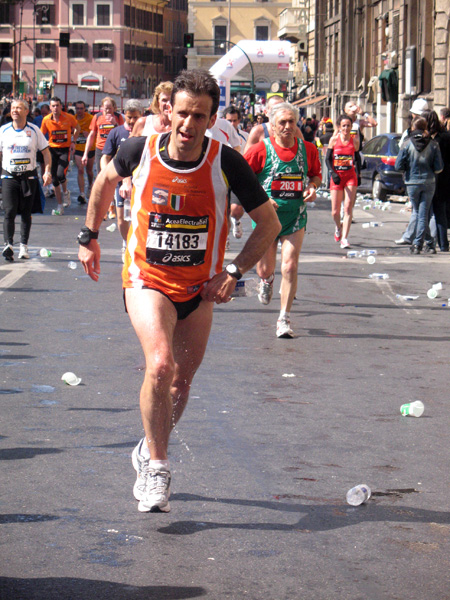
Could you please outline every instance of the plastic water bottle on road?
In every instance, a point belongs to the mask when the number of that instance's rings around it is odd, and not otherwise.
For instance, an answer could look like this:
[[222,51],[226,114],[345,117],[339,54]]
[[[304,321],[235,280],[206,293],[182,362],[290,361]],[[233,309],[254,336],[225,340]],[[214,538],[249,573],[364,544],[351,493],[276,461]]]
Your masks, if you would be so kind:
[[260,283],[258,279],[252,278],[240,279],[242,280],[237,281],[235,289],[231,295],[232,298],[243,297],[250,297],[255,296],[259,293],[260,289]]
[[358,506],[366,502],[370,498],[371,494],[371,490],[368,485],[364,484],[360,484],[350,489],[347,493],[346,496],[347,503],[353,506]]

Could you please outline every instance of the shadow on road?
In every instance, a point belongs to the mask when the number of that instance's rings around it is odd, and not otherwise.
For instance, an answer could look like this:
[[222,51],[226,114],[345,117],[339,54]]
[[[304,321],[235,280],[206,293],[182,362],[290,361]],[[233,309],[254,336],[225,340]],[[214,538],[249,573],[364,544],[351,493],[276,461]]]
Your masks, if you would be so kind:
[[206,595],[206,589],[199,587],[171,586],[133,586],[115,582],[73,578],[53,578],[25,579],[0,577],[0,597],[4,600],[58,600],[71,598],[74,600],[78,599],[113,600],[180,600],[200,597]]
[[[277,501],[264,501],[222,498],[215,498],[186,494],[172,494],[171,501],[187,502],[192,501],[221,503],[243,507],[266,509],[286,513],[303,513],[302,517],[295,523],[291,524],[266,522],[242,523],[237,522],[225,523],[194,521],[179,521],[158,529],[160,533],[176,535],[189,535],[211,529],[240,529],[245,530],[291,532],[308,533],[333,530],[365,522],[398,522],[450,524],[450,513],[402,506],[382,506],[373,501],[366,505],[355,507],[339,504],[330,504],[330,500],[324,498],[322,501],[329,505],[317,504],[303,504],[285,503]],[[319,498],[309,500],[321,501]],[[298,499],[299,495],[292,498]]]

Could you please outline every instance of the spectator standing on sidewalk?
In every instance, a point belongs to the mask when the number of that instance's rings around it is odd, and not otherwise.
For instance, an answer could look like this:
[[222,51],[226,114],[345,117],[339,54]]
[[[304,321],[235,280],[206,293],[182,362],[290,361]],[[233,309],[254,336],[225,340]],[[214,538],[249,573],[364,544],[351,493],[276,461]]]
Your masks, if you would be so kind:
[[[432,209],[436,224],[436,237],[439,248],[443,252],[449,252],[448,225],[447,213],[450,203],[450,132],[445,130],[435,111],[425,111],[423,116],[427,121],[427,128],[431,137],[438,143],[444,166],[443,171],[436,176],[436,188],[432,203]],[[434,236],[434,231],[431,235]]]
[[436,187],[436,175],[442,171],[444,166],[438,143],[432,139],[427,129],[427,120],[423,117],[417,117],[412,121],[411,134],[409,140],[400,150],[395,163],[396,170],[405,172],[405,179],[408,195],[417,214],[417,226],[415,236],[411,248],[411,253],[420,255],[425,241],[426,245],[425,250],[436,254],[434,239],[430,236],[429,223],[429,214]]
[[11,263],[14,259],[13,247],[15,228],[15,219],[17,214],[21,214],[21,238],[19,254],[19,259],[29,259],[28,243],[32,222],[32,212],[42,212],[36,158],[37,152],[41,150],[45,166],[43,177],[45,187],[51,182],[51,159],[48,142],[38,127],[26,121],[30,106],[22,99],[15,99],[11,105],[11,114],[12,122],[3,125],[0,129],[0,149],[2,168],[2,200],[5,213],[3,225],[4,239],[3,257]]
[[[409,121],[409,125],[402,135],[399,144],[400,149],[406,144],[409,139],[411,132],[411,123],[415,117],[422,116],[425,111],[429,110],[428,104],[426,100],[422,98],[417,98],[413,103],[410,110]],[[401,238],[395,240],[395,244],[400,245],[411,245],[416,233],[417,221],[417,213],[413,204],[411,203],[412,206],[410,219],[406,229]]]

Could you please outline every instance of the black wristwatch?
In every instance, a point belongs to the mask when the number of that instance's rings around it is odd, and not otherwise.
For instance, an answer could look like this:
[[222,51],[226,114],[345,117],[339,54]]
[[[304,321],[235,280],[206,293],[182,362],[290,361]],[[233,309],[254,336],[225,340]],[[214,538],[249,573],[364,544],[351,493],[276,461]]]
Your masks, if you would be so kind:
[[86,226],[83,226],[80,232],[77,237],[77,240],[80,245],[87,246],[92,239],[98,239],[99,232],[97,231],[93,231]]
[[242,274],[239,269],[235,264],[231,263],[227,265],[225,269],[227,273],[233,277],[238,281],[242,278]]

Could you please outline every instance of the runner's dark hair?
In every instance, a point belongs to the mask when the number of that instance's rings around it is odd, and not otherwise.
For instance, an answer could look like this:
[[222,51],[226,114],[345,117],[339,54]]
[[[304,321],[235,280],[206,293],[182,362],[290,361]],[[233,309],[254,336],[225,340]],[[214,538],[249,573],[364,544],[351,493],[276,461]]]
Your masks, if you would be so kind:
[[182,70],[175,80],[171,96],[171,105],[174,106],[175,96],[178,92],[184,91],[193,96],[208,95],[212,98],[211,116],[216,114],[219,106],[220,96],[220,89],[214,77],[208,71],[201,69],[194,69],[192,70]]

